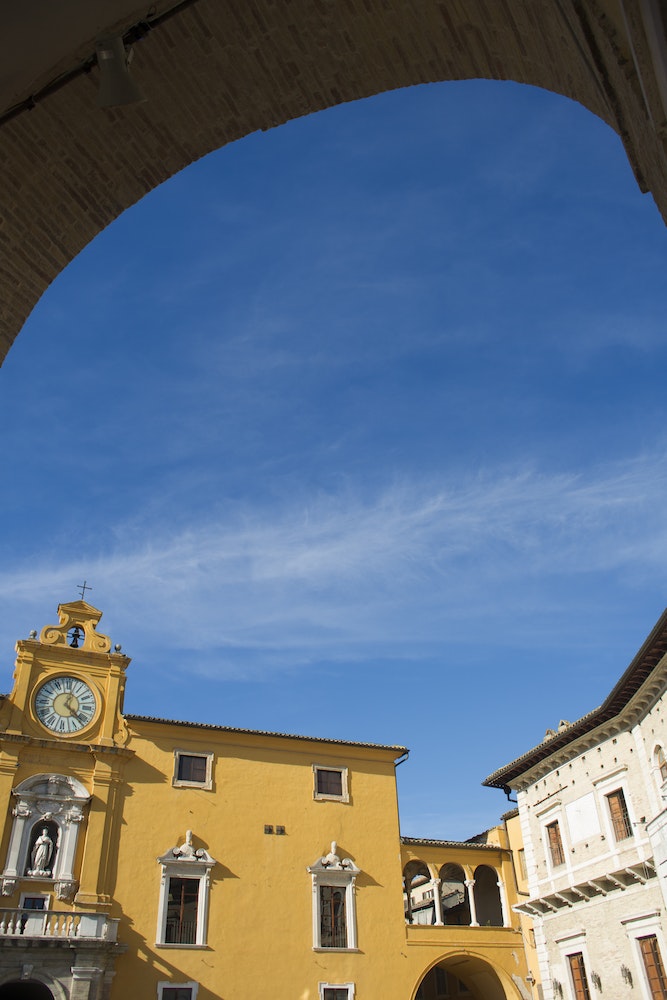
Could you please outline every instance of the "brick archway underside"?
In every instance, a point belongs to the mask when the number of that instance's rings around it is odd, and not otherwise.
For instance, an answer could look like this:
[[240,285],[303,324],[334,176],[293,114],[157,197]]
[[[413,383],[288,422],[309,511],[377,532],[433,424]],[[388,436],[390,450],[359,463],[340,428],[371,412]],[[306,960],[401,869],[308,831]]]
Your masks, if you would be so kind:
[[[667,174],[664,37],[657,0],[418,0],[198,0],[159,24],[136,45],[132,71],[148,99],[144,104],[104,111],[96,106],[98,70],[79,76],[0,128],[0,189],[4,193],[0,227],[0,360],[44,290],[65,266],[105,226],[154,187],[201,156],[247,134],[337,104],[412,84],[474,78],[507,79],[539,86],[578,100],[619,133],[641,189],[651,191],[663,216],[667,220]],[[12,78],[0,76],[0,107],[9,109],[91,56],[96,36],[123,33],[147,16],[134,0],[64,0],[60,4],[33,0],[25,6],[26,23],[11,24],[1,44],[10,66],[21,67]],[[175,6],[173,0],[153,5],[151,17]],[[16,53],[21,45],[32,57],[19,63]]]

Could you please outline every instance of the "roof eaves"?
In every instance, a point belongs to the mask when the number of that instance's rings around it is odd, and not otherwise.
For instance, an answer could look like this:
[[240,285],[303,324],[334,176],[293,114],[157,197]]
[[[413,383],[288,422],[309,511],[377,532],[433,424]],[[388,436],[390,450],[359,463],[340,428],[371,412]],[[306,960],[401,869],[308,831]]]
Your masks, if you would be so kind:
[[420,838],[405,837],[401,836],[400,840],[401,844],[408,846],[449,847],[478,849],[489,850],[503,850],[497,845],[465,841],[443,840]]
[[408,753],[407,748],[400,746],[335,739],[270,731],[256,730],[211,724],[138,715],[127,714],[124,719],[132,721],[171,725],[180,727],[200,729],[211,731],[277,738],[344,746],[347,746],[395,752],[397,756]]
[[481,783],[485,786],[509,789],[509,782],[579,737],[618,716],[634,695],[650,675],[667,651],[667,613],[666,609],[619,680],[601,706],[583,716],[554,736],[533,747],[527,752],[491,774]]

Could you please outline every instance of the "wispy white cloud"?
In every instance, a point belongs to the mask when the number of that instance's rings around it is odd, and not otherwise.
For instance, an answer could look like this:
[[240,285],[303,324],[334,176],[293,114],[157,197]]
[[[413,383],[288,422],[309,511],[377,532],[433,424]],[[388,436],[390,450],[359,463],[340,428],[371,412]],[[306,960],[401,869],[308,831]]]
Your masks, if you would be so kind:
[[289,667],[318,660],[363,659],[368,655],[419,656],[419,647],[439,642],[444,628],[462,627],[471,615],[471,597],[500,620],[512,602],[529,610],[541,587],[565,574],[570,582],[599,573],[632,573],[636,578],[663,577],[667,559],[667,535],[662,516],[667,498],[667,455],[662,453],[599,468],[590,474],[543,475],[534,470],[486,472],[455,486],[440,481],[396,483],[370,499],[349,486],[339,493],[284,499],[271,506],[215,512],[172,533],[164,522],[135,516],[132,523],[116,525],[114,549],[55,567],[46,559],[5,566],[0,576],[0,597],[8,617],[12,608],[51,607],[54,597],[71,595],[73,582],[84,577],[95,580],[95,597],[141,648],[199,650],[202,670],[238,673]]

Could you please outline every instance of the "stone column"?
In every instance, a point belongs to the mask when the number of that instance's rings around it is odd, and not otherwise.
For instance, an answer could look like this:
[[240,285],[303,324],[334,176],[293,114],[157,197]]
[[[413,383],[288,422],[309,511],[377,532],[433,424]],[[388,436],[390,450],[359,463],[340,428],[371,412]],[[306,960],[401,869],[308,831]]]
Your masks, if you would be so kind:
[[498,879],[497,884],[499,891],[499,895],[501,906],[503,925],[505,927],[511,927],[511,922],[505,889],[505,883],[500,879]]
[[477,920],[476,905],[474,893],[475,879],[465,879],[465,885],[468,891],[468,899],[471,919],[470,926],[480,926]]
[[443,925],[444,921],[443,920],[442,901],[440,892],[441,888],[441,878],[435,878],[431,880],[434,896],[435,918],[436,925]]

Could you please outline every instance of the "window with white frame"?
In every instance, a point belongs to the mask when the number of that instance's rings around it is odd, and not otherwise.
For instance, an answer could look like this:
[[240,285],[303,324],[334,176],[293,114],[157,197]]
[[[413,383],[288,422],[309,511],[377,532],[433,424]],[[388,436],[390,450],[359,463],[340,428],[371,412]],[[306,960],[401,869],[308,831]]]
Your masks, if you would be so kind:
[[630,819],[623,789],[619,788],[605,795],[611,821],[614,838],[617,843],[633,836],[633,831]]
[[635,827],[631,796],[629,795],[627,779],[628,771],[626,766],[622,766],[593,782],[598,800],[599,811],[603,820],[606,837],[613,849],[617,849],[615,845],[625,846],[623,842],[633,837]]
[[334,984],[320,982],[319,985],[319,1000],[353,1000],[354,996],[354,983]]
[[664,747],[659,744],[655,746],[653,753],[653,771],[658,788],[663,798],[667,798],[667,757]]
[[195,982],[175,983],[164,981],[158,983],[158,1000],[196,1000],[197,993],[199,984]]
[[321,857],[307,869],[312,878],[313,948],[317,950],[356,950],[357,944],[355,902],[355,883],[359,870],[349,858],[341,858],[336,854],[337,844],[332,841],[330,853]]
[[210,873],[216,862],[203,848],[195,848],[192,842],[192,831],[187,831],[185,841],[182,845],[172,848],[158,859],[162,869],[156,940],[157,945],[169,947],[201,947],[206,945],[208,905],[210,886]]
[[565,817],[560,799],[552,801],[536,814],[540,824],[542,841],[547,870],[549,874],[560,874],[559,869],[568,865],[568,845],[566,837]]
[[349,802],[348,783],[348,769],[344,767],[332,767],[320,765],[313,765],[314,783],[314,799],[319,800],[325,800],[345,802]]
[[213,762],[213,752],[202,753],[194,751],[176,749],[174,753],[174,774],[172,783],[174,787],[195,787],[210,790],[212,786]]
[[548,856],[551,868],[556,868],[564,865],[565,861],[565,857],[559,820],[555,820],[545,826],[545,830],[548,852]]
[[575,952],[567,956],[569,968],[571,983],[575,1000],[591,1000],[591,995],[583,952]]
[[666,950],[660,911],[656,910],[620,920],[633,944],[636,968],[635,972],[638,980],[643,1000],[665,1000],[667,993]]
[[569,982],[569,995],[575,1000],[592,1000],[590,983],[589,966],[589,961],[586,944],[586,934],[584,929],[578,929],[556,940]]

